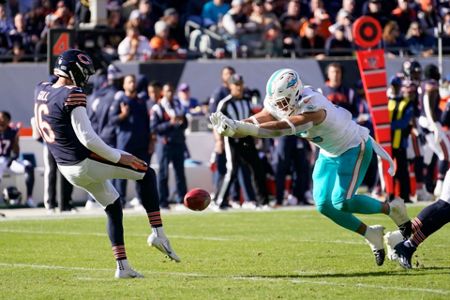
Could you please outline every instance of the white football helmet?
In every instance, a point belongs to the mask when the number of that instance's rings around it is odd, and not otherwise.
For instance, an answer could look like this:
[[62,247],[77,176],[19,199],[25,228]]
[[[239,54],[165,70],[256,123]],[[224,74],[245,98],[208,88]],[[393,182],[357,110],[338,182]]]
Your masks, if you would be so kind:
[[291,69],[285,68],[287,69],[281,69],[274,72],[269,79],[266,86],[266,97],[264,101],[264,106],[273,116],[279,120],[286,118],[294,114],[298,108],[301,100],[303,89],[303,84],[297,72]]

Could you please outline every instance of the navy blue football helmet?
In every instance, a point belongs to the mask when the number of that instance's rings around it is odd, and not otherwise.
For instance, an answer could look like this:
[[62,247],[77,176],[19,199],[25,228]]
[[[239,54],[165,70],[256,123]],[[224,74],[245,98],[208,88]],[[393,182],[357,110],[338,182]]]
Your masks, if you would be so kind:
[[84,52],[79,50],[73,49],[69,49],[61,54],[57,59],[55,64],[54,71],[54,75],[72,80],[75,85],[79,87],[83,87],[88,83],[89,77],[95,73],[95,69],[91,58]]

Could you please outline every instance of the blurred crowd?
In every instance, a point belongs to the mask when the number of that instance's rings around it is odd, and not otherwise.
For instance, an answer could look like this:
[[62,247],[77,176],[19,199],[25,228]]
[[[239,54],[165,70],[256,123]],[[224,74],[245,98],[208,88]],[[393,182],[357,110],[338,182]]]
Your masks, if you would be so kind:
[[90,22],[91,13],[88,0],[7,0],[0,3],[0,61],[44,61],[47,55],[47,37],[49,30],[54,28],[79,29],[76,47],[102,53],[107,61],[119,59],[124,62],[131,61],[145,61],[155,59],[192,58],[205,57],[212,58],[235,57],[293,57],[314,56],[318,58],[326,56],[351,56],[354,50],[351,26],[362,15],[372,16],[380,22],[383,30],[382,39],[388,56],[429,56],[437,53],[437,38],[442,36],[444,53],[450,53],[450,15],[449,0],[368,0],[364,1],[346,0],[201,0],[175,1],[149,0],[107,0],[107,23],[96,28],[98,35],[93,45],[85,44],[82,25]]
[[[88,114],[94,129],[107,144],[133,154],[149,163],[155,153],[158,166],[157,178],[161,208],[180,207],[187,188],[185,166],[190,160],[190,151],[186,143],[186,129],[192,129],[192,119],[199,118],[205,120],[211,112],[223,111],[241,120],[262,109],[262,100],[259,92],[246,85],[245,79],[231,66],[224,67],[219,75],[222,83],[211,91],[210,101],[203,103],[195,98],[195,93],[187,83],[180,83],[177,87],[167,82],[148,81],[143,75],[124,74],[116,65],[110,65],[105,72],[95,76],[92,94],[88,98]],[[401,70],[390,79],[387,94],[389,101],[388,107],[391,121],[392,153],[397,169],[395,177],[395,193],[407,202],[434,200],[434,195],[440,195],[444,176],[449,167],[450,89],[450,75],[442,78],[436,65],[430,64],[423,66],[416,60],[405,60]],[[311,143],[296,136],[287,136],[274,139],[256,139],[248,137],[243,139],[226,138],[214,133],[214,147],[209,162],[211,177],[214,187],[212,194],[217,209],[227,209],[235,207],[261,208],[288,205],[312,205],[311,184],[311,174],[318,151]],[[346,71],[339,62],[330,62],[326,68],[326,81],[316,87],[332,102],[350,111],[355,122],[369,128],[374,136],[372,120],[361,81],[351,87],[344,84]],[[360,191],[385,199],[383,176],[380,176],[376,156],[374,156]],[[113,183],[119,192],[124,207],[140,206],[139,198],[129,202],[126,193],[126,181],[117,179]],[[2,112],[0,116],[0,139],[6,139],[14,128],[10,114]],[[7,154],[2,152],[3,169],[7,170],[15,159],[31,171],[30,162],[23,163],[24,158],[18,157],[19,149]],[[49,191],[44,194],[44,204],[50,211],[56,208],[55,192]],[[63,195],[62,210],[71,210],[71,189],[61,188]],[[28,206],[33,204],[31,174],[27,176]],[[171,188],[168,183],[170,165],[172,165],[175,179],[175,186]],[[91,198],[87,203],[88,208],[96,205]],[[46,188],[55,188],[56,184],[47,184]],[[55,180],[53,175],[46,180]]]

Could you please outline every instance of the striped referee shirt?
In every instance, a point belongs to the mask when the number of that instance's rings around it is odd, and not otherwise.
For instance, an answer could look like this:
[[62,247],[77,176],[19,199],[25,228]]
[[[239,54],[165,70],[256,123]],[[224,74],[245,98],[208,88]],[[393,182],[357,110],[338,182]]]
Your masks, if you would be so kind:
[[217,107],[217,111],[221,112],[228,117],[234,120],[240,120],[248,118],[252,115],[251,105],[251,101],[247,98],[243,97],[242,99],[235,99],[231,94],[220,100]]

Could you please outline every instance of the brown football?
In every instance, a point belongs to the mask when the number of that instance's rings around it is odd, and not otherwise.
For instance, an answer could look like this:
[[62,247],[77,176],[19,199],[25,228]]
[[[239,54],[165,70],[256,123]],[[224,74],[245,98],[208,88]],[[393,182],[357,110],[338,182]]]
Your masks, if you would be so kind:
[[205,190],[199,188],[195,188],[186,193],[186,194],[184,198],[184,205],[190,209],[196,211],[201,211],[207,208],[211,201],[211,198],[209,193]]

